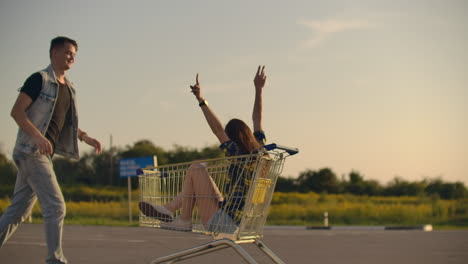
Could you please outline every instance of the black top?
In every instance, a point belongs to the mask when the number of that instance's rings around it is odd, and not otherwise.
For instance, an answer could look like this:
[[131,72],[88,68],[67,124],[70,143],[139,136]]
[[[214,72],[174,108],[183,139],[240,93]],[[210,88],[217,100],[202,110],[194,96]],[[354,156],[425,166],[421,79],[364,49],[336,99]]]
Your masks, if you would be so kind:
[[39,72],[35,72],[37,73],[32,74],[25,82],[23,86],[20,90],[22,92],[26,94],[31,98],[33,102],[36,100],[40,93],[42,88],[42,76]]
[[[55,144],[58,140],[62,129],[67,118],[69,119],[68,115],[71,103],[71,99],[70,92],[67,85],[59,83],[58,96],[50,123],[45,135],[47,139],[51,142],[53,147],[55,148]],[[42,89],[42,75],[38,72],[31,75],[25,82],[23,86],[20,91],[26,94],[31,98],[33,102],[38,98]]]

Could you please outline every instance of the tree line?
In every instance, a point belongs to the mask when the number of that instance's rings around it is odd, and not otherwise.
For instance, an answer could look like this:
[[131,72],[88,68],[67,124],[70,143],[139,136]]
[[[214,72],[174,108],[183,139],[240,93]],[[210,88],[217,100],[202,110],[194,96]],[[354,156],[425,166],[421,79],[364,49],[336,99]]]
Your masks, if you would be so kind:
[[[133,158],[157,155],[158,165],[170,164],[195,160],[220,157],[224,155],[217,145],[207,146],[200,149],[175,145],[172,149],[168,150],[158,146],[148,140],[141,140],[131,145],[105,150],[100,156],[91,152],[83,154],[79,162],[59,157],[54,157],[53,162],[57,178],[61,184],[68,185],[113,186],[123,186],[127,185],[127,179],[119,178],[118,160],[126,158]],[[339,177],[329,168],[322,168],[317,170],[306,170],[300,173],[297,178],[279,177],[275,191],[281,192],[298,192],[305,193],[310,192],[336,194],[349,194],[373,196],[436,196],[443,199],[455,199],[468,198],[468,191],[463,182],[445,182],[440,178],[415,181],[408,181],[397,177],[384,186],[376,180],[366,180],[362,174],[357,171],[352,171],[347,175]],[[9,160],[4,154],[0,152],[0,187],[0,193],[5,194],[5,188],[11,189],[15,182],[16,168],[13,161]],[[132,177],[132,185],[135,189],[138,185],[137,177]]]
[[[89,152],[82,154],[78,161],[64,158],[56,155],[53,159],[53,165],[59,184],[70,185],[109,186],[127,186],[127,178],[119,178],[119,160],[127,158],[136,158],[156,155],[157,159],[158,165],[163,165],[190,161],[198,159],[202,159],[222,157],[224,154],[217,145],[207,146],[200,149],[175,145],[170,151],[158,146],[148,140],[140,140],[130,146],[122,147],[115,147],[105,150],[100,154]],[[0,153],[0,193],[3,186],[12,186],[15,182],[17,170],[13,161],[8,159],[5,154]],[[138,186],[137,177],[132,177],[132,185],[135,189]]]
[[457,199],[468,198],[468,191],[464,183],[460,182],[444,182],[441,178],[425,179],[418,181],[407,181],[397,176],[387,184],[383,185],[374,180],[365,180],[363,175],[357,171],[351,171],[348,175],[344,175],[340,178],[329,168],[323,168],[316,171],[312,170],[303,171],[296,179],[280,177],[277,183],[276,190],[283,192],[298,192],[305,193],[310,192],[336,194],[350,194],[372,196],[430,196],[443,199]]

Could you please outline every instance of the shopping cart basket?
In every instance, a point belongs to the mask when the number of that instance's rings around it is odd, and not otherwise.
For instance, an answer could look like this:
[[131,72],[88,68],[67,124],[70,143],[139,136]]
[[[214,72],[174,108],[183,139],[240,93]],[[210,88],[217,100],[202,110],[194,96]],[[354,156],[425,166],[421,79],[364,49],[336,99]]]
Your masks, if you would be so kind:
[[[249,263],[257,263],[239,244],[246,243],[253,243],[276,263],[283,263],[261,240],[276,182],[283,168],[285,158],[298,153],[298,149],[286,147],[275,144],[265,145],[258,153],[249,155],[235,156],[160,166],[142,169],[139,176],[140,203],[162,206],[177,198],[180,199],[185,180],[189,177],[187,171],[195,169],[204,174],[216,185],[221,197],[191,196],[183,196],[182,199],[219,199],[219,211],[224,216],[229,216],[228,222],[225,217],[212,217],[208,223],[203,221],[200,208],[195,207],[191,216],[191,231],[211,235],[215,238],[212,242],[201,245],[154,260],[152,263],[176,262],[222,249],[231,247]],[[169,228],[164,223],[168,220],[148,216],[140,212],[140,226],[160,228]],[[176,219],[181,213],[180,209],[173,212]]]

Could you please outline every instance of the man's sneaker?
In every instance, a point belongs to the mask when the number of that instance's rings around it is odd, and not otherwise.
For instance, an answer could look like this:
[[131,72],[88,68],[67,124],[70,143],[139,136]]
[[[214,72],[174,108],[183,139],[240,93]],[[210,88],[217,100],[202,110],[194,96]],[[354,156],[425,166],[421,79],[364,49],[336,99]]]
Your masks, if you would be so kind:
[[145,215],[149,217],[155,218],[161,221],[168,222],[170,222],[174,220],[173,215],[173,213],[163,206],[159,205],[153,205],[149,203],[145,202],[139,202],[139,207],[141,212]]
[[164,229],[168,229],[172,230],[188,232],[188,231],[192,231],[192,222],[190,221],[186,221],[179,218],[176,218],[175,220],[171,222],[162,223],[161,222],[160,227]]

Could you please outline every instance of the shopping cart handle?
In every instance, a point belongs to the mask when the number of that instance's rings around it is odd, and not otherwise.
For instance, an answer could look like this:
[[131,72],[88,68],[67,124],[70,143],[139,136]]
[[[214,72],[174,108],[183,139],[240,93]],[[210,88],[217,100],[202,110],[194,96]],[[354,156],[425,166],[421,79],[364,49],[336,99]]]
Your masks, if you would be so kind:
[[297,154],[299,152],[298,148],[293,148],[280,145],[278,145],[274,143],[266,145],[265,144],[264,148],[269,151],[271,150],[278,149],[286,151],[288,154],[293,155]]

